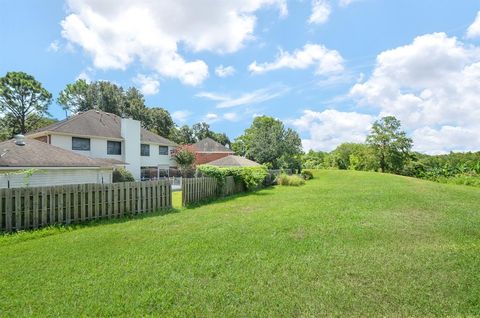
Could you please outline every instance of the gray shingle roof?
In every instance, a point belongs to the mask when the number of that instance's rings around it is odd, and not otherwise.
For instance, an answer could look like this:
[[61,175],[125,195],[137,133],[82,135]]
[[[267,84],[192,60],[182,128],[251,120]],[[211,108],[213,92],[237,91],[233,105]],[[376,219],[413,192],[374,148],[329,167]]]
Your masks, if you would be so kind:
[[230,149],[226,147],[212,139],[208,137],[206,138],[201,140],[194,144],[193,145],[195,148],[197,152],[211,152],[215,153],[216,152],[225,153],[229,153],[233,154],[234,152]]
[[33,139],[26,138],[24,146],[15,145],[15,140],[10,140],[0,143],[0,167],[110,167],[115,164],[123,164],[121,161],[108,159],[99,159],[86,156]]
[[208,163],[208,165],[212,165],[220,167],[246,167],[261,166],[258,163],[243,157],[238,156],[234,155],[230,155],[213,161]]
[[[109,138],[123,139],[121,135],[121,117],[114,114],[96,110],[90,110],[79,114],[55,123],[30,133],[28,134],[30,135],[48,131],[64,133],[75,135],[94,136]],[[161,136],[141,128],[141,142],[147,142],[170,146],[177,146],[177,144]]]

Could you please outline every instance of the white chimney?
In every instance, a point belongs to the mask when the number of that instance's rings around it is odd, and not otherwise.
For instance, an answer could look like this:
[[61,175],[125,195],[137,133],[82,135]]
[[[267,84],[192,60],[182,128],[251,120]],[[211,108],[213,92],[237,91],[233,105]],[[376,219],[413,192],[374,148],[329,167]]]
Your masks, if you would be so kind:
[[133,175],[136,180],[140,180],[141,175],[140,171],[141,167],[140,151],[141,135],[140,129],[141,131],[140,121],[135,120],[127,118],[121,118],[121,134],[124,139],[123,159],[127,164],[126,169],[130,171]]
[[20,134],[18,134],[14,136],[15,142],[16,145],[23,146],[25,145],[25,139],[24,135]]

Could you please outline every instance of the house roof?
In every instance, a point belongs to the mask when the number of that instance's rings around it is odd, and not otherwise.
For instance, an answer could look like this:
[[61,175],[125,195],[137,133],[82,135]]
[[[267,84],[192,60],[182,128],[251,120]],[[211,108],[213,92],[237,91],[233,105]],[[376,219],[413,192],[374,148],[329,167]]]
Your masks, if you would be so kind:
[[207,152],[208,153],[229,153],[233,154],[234,152],[230,149],[226,147],[212,139],[208,137],[201,140],[194,144],[193,145],[193,146],[197,152],[203,153]]
[[119,160],[106,159],[100,159],[88,157],[69,150],[64,149],[33,139],[25,138],[25,145],[21,146],[16,144],[14,139],[0,143],[0,167],[110,167],[117,164],[125,164]]
[[220,167],[248,167],[259,166],[261,165],[256,162],[248,159],[244,157],[234,155],[230,155],[210,162],[209,161],[208,165],[212,165]]
[[[54,132],[87,136],[96,136],[108,138],[123,139],[121,133],[121,117],[114,114],[96,110],[90,110],[52,124],[30,133],[27,135],[36,135],[42,132]],[[177,146],[177,144],[163,137],[149,131],[141,127],[141,142],[147,142],[170,146]]]

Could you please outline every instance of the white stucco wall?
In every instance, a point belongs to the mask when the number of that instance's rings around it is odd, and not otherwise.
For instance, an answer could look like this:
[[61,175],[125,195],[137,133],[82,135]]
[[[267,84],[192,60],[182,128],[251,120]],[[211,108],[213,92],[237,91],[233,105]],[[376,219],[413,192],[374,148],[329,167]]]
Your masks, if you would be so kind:
[[[49,186],[75,184],[102,183],[102,176],[103,178],[103,183],[112,183],[112,169],[94,169],[90,168],[78,169],[40,169],[28,178],[28,187]],[[25,175],[13,172],[14,171],[0,171],[0,188],[8,188],[8,181],[10,181],[10,188],[26,187]]]

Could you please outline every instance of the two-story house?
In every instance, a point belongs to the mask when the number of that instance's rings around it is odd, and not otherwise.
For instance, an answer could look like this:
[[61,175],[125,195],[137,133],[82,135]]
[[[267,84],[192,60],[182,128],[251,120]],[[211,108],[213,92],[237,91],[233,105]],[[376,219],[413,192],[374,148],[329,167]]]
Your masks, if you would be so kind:
[[122,118],[114,114],[96,110],[90,110],[29,133],[27,137],[36,139],[58,147],[74,151],[87,156],[95,158],[112,159],[126,163],[125,168],[131,172],[136,180],[151,179],[167,175],[170,168],[175,168],[176,164],[171,155],[174,151],[177,144],[163,137],[142,128],[139,121],[128,118]]

